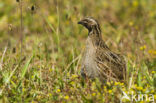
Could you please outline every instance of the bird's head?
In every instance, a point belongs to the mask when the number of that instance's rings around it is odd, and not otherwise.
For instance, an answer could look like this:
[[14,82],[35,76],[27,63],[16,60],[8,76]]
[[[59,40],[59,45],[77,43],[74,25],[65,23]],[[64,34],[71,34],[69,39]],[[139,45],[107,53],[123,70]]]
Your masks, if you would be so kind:
[[87,17],[83,19],[78,22],[78,24],[80,24],[87,28],[89,31],[89,32],[93,30],[97,30],[98,32],[102,31],[100,29],[99,23],[97,22],[98,21],[91,17]]

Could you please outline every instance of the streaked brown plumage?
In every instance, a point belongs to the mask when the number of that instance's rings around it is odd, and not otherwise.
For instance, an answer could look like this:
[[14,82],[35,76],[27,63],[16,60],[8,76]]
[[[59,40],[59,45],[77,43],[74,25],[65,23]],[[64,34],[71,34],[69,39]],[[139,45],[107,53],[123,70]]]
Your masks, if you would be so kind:
[[86,41],[86,48],[84,54],[82,58],[82,63],[81,74],[84,78],[86,76],[90,78],[98,78],[102,81],[110,80],[117,81],[121,81],[125,80],[126,74],[126,64],[124,58],[119,54],[117,54],[113,52],[109,49],[105,43],[102,38],[100,27],[97,21],[91,17],[87,17],[78,22],[78,24],[80,24],[84,26],[84,27],[88,29],[88,37]]

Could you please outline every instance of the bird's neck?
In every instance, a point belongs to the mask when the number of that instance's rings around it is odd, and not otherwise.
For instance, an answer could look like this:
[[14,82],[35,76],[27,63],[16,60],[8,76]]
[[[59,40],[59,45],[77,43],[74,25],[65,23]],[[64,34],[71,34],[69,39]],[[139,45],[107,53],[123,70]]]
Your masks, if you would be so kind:
[[102,38],[101,31],[100,30],[98,31],[95,29],[94,29],[90,31],[89,30],[88,39],[90,42],[91,43],[94,45],[92,46],[101,47],[109,50],[108,46],[106,45]]
[[[92,25],[90,29],[87,30],[89,30],[89,34],[95,34],[95,36],[96,36],[100,38],[102,37],[101,34],[101,30],[99,26],[97,25],[93,25],[93,27]],[[91,35],[89,35],[89,36],[90,36]]]
[[93,45],[97,45],[96,46],[100,43],[99,42],[103,41],[101,33],[101,31],[99,31],[92,29],[94,30],[89,31],[88,36],[93,44]]

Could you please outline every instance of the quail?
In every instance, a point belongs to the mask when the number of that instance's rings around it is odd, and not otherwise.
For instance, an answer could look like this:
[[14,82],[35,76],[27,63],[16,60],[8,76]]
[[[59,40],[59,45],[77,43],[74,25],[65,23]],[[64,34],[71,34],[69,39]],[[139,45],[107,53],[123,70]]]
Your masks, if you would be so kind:
[[82,57],[81,72],[82,77],[88,77],[93,79],[98,78],[101,80],[99,81],[125,81],[126,77],[126,64],[125,60],[123,56],[114,52],[110,50],[103,40],[99,23],[92,17],[86,17],[77,23],[83,25],[87,30],[88,28],[88,36],[86,42],[86,47],[84,53]]

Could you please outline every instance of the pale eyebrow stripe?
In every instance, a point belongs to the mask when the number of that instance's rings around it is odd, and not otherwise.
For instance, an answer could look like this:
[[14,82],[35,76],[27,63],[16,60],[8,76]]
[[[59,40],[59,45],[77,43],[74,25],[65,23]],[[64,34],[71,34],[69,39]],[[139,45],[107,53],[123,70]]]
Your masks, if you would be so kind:
[[94,19],[90,18],[86,18],[93,22],[97,24],[97,23]]

